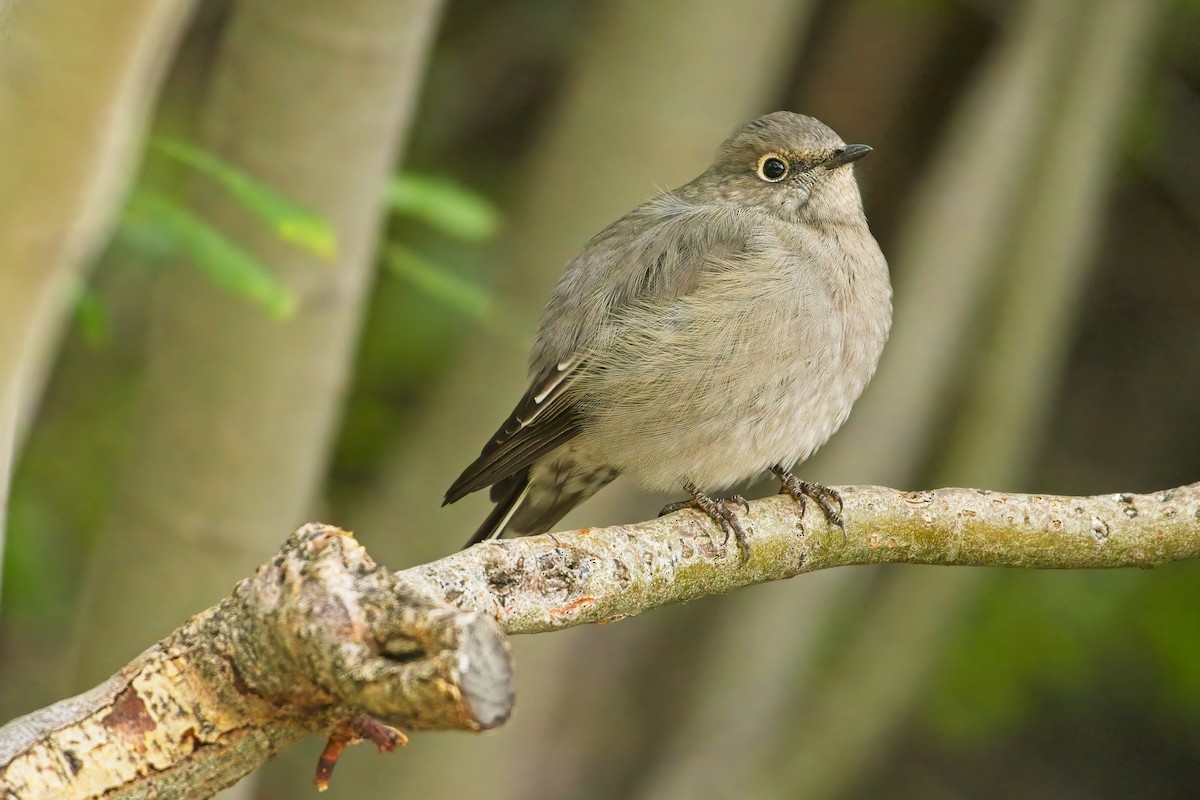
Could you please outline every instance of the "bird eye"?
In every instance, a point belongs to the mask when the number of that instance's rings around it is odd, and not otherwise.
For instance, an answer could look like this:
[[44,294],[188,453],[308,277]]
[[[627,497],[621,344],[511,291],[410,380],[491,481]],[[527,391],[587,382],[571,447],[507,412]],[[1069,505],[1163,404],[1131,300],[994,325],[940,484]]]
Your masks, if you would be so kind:
[[783,179],[788,174],[789,168],[788,162],[782,157],[774,153],[770,153],[759,159],[757,173],[760,178],[769,182],[777,182]]

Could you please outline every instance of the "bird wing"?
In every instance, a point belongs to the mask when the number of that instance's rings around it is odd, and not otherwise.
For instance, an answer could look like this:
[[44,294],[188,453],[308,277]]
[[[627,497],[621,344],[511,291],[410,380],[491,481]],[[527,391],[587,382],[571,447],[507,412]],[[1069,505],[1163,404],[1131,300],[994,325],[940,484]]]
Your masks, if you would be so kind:
[[663,302],[693,291],[706,264],[727,260],[746,249],[757,214],[721,206],[695,205],[667,193],[639,207],[594,237],[570,263],[547,308],[533,357],[534,377],[528,390],[476,459],[447,490],[443,506],[520,472],[581,433],[583,418],[568,389],[588,363],[588,352],[602,344],[596,338],[621,308],[634,304]]
[[454,502],[466,495],[517,473],[576,436],[580,431],[578,415],[565,397],[565,391],[578,374],[582,359],[574,359],[551,366],[540,373],[510,415],[483,449],[480,456],[465,470],[447,491],[443,505]]

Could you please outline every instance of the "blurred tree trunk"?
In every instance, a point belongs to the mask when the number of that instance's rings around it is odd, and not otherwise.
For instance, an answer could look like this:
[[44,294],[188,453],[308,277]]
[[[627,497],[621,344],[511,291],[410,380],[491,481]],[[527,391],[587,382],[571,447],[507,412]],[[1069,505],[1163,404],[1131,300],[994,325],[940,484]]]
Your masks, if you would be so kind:
[[331,221],[337,236],[337,257],[332,265],[284,244],[269,227],[217,191],[196,191],[191,207],[261,259],[297,297],[297,315],[283,322],[223,291],[182,263],[165,270],[153,292],[144,379],[139,390],[134,445],[119,475],[117,495],[92,556],[78,635],[77,686],[95,682],[186,615],[211,603],[277,543],[260,538],[296,525],[311,512],[350,366],[384,206],[384,190],[409,121],[439,5],[435,0],[354,0],[333,5],[311,0],[240,0],[226,28],[198,119],[201,146]]
[[[62,665],[74,657],[70,641],[60,633],[77,615],[83,562],[113,500],[117,464],[124,460],[132,444],[133,408],[143,371],[148,311],[158,262],[126,243],[119,228],[95,263],[85,285],[104,316],[99,330],[86,331],[83,324],[68,325],[14,471],[10,512],[10,551],[4,568],[20,578],[10,587],[17,602],[6,605],[0,625],[0,717],[10,717],[33,706],[49,704],[69,690],[63,670],[46,670],[46,663]],[[198,6],[178,44],[160,90],[149,133],[196,140],[195,113],[202,105],[217,41],[228,13],[225,1]]]
[[191,3],[156,0],[121,0],[105,4],[80,4],[66,0],[10,0],[0,4],[0,220],[0,390],[0,561],[12,465],[46,373],[50,356],[84,269],[110,227],[141,139],[141,131],[168,57],[191,10]]

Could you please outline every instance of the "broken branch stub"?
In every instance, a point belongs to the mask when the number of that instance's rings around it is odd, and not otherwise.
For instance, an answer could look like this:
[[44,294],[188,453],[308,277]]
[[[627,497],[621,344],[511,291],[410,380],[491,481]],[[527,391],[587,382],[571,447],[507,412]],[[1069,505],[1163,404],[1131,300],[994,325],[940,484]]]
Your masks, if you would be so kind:
[[[296,531],[273,561],[263,566],[234,592],[229,601],[242,604],[244,624],[228,629],[236,638],[232,652],[255,656],[263,647],[276,658],[253,657],[237,665],[242,679],[257,694],[288,699],[297,709],[330,703],[348,707],[402,728],[483,730],[495,727],[508,718],[513,698],[511,665],[506,645],[495,619],[479,613],[466,613],[417,594],[386,569],[376,564],[351,536],[332,526],[312,522]],[[310,550],[313,555],[297,558],[292,554]]]
[[510,713],[513,696],[511,664],[505,640],[494,618],[451,608],[414,593],[401,579],[374,563],[354,538],[336,528],[315,523],[300,528],[272,560],[239,584],[224,602],[197,615],[94,690],[17,719],[0,729],[0,798],[108,798],[153,796],[169,783],[183,797],[205,797],[241,778],[272,755],[310,732],[363,729],[363,714],[400,728],[482,730],[500,725]]

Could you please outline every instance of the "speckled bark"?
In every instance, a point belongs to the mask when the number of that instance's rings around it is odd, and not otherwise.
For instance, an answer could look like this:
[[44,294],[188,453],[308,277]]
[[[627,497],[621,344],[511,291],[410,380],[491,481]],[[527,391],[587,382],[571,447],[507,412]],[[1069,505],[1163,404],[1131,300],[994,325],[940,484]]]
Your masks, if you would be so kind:
[[659,606],[727,592],[734,588],[836,566],[888,563],[1056,568],[1151,567],[1161,563],[1200,556],[1200,483],[1146,495],[1117,494],[1088,497],[1006,494],[968,488],[907,492],[882,487],[852,486],[838,488],[844,500],[845,533],[829,527],[811,502],[806,517],[789,497],[779,496],[751,502],[750,513],[740,511],[752,549],[750,560],[742,562],[732,540],[724,544],[706,517],[690,510],[640,524],[491,542],[397,574],[421,593],[494,615],[507,633],[532,633],[593,622],[611,621]]
[[351,537],[334,528],[315,524],[297,530],[277,556],[239,584],[227,600],[195,617],[96,689],[19,719],[0,729],[0,798],[128,798],[158,796],[169,787],[171,797],[207,797],[261,765],[276,752],[310,732],[332,729],[365,713],[398,728],[482,730],[506,720],[512,701],[511,672],[505,640],[490,617],[450,609],[413,595],[386,570],[377,566]]
[[431,563],[393,574],[375,564],[349,534],[321,524],[306,525],[221,604],[198,615],[100,687],[0,727],[0,799],[127,797],[206,797],[259,766],[276,752],[311,731],[334,731],[335,742],[363,713],[403,728],[481,730],[502,724],[512,707],[511,669],[502,633],[530,633],[617,619],[659,606],[829,567],[890,562],[1040,568],[1145,567],[1200,556],[1200,483],[1146,495],[1117,494],[1083,498],[1008,494],[969,489],[908,492],[878,487],[843,487],[845,532],[829,527],[812,504],[806,517],[792,499],[781,496],[755,501],[743,518],[753,553],[744,561],[732,541],[722,542],[708,518],[690,510],[638,524],[486,543]]

